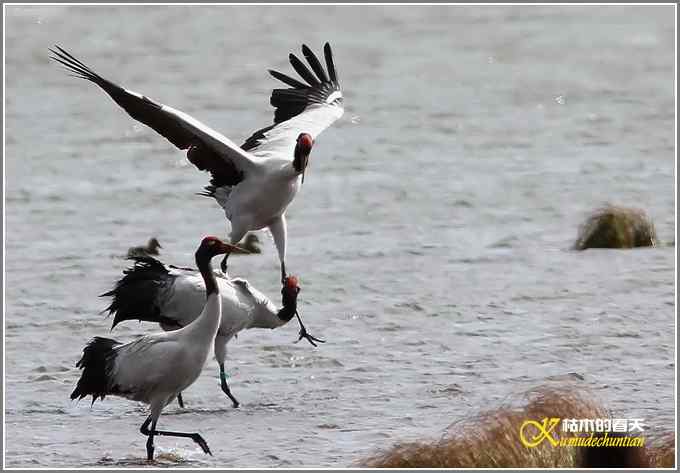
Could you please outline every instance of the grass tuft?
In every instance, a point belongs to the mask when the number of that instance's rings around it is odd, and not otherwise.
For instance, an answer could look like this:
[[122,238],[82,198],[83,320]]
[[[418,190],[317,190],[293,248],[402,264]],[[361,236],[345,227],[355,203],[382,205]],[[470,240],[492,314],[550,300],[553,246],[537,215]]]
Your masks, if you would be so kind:
[[[556,386],[541,386],[524,393],[517,402],[507,404],[497,409],[489,410],[451,424],[440,439],[398,443],[391,448],[376,453],[360,462],[361,466],[391,468],[511,468],[586,467],[599,465],[621,467],[674,466],[674,433],[667,434],[652,445],[648,444],[644,447],[615,448],[611,447],[552,447],[548,440],[533,448],[524,447],[519,438],[519,429],[524,421],[555,417],[579,419],[612,417],[611,413],[584,387],[568,384]],[[563,435],[558,427],[555,433],[558,438]]]
[[579,228],[577,240],[574,245],[575,250],[584,250],[590,248],[611,248],[618,249],[638,247],[651,247],[656,246],[657,240],[655,228],[651,220],[643,210],[611,205],[607,205],[594,211]]

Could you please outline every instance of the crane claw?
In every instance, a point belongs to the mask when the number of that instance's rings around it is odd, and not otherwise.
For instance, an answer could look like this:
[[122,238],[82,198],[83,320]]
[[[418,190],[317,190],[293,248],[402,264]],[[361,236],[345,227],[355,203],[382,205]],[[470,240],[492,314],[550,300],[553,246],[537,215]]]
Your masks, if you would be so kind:
[[204,453],[208,454],[212,456],[213,455],[207,443],[203,438],[201,435],[196,433],[197,434],[192,434],[190,437],[200,446]]
[[299,337],[297,341],[296,340],[295,344],[304,338],[308,340],[312,345],[316,347],[318,345],[314,342],[325,343],[325,340],[322,340],[308,334],[304,328],[302,328],[299,333]]
[[313,346],[317,347],[317,344],[314,342],[325,343],[325,340],[320,339],[310,335],[303,324],[299,315],[296,310],[296,315],[298,319],[300,325],[299,338],[293,343],[297,343],[304,338],[308,340]]

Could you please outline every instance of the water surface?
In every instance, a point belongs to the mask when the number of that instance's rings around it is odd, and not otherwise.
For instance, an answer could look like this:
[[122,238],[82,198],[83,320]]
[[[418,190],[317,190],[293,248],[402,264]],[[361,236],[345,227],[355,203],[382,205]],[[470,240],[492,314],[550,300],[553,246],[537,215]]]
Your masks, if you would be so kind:
[[[395,440],[437,435],[455,420],[502,402],[507,396],[552,379],[580,379],[623,417],[645,417],[652,431],[671,431],[674,417],[674,184],[674,13],[670,7],[7,7],[6,34],[6,465],[66,467],[134,465],[144,461],[144,439],[138,432],[146,407],[112,397],[92,406],[67,399],[80,373],[74,366],[86,341],[96,334],[126,340],[158,328],[129,322],[109,334],[110,321],[99,313],[109,302],[98,297],[120,277],[127,248],[158,236],[166,262],[190,266],[201,235],[227,232],[220,208],[195,194],[208,182],[171,144],[124,114],[98,87],[70,77],[48,60],[47,47],[58,43],[113,81],[192,114],[237,141],[271,122],[269,67],[290,72],[286,57],[304,42],[318,52],[325,40],[332,43],[347,105],[345,117],[318,139],[305,184],[289,211],[288,268],[302,279],[301,311],[311,333],[329,341],[317,349],[296,340],[296,322],[279,329],[242,332],[229,346],[228,368],[241,408],[235,410],[219,388],[217,364],[211,359],[197,383],[185,392],[186,410],[170,405],[159,421],[162,428],[202,432],[216,456],[210,458],[182,439],[157,439],[163,464],[198,467],[346,466]],[[654,219],[661,244],[657,249],[569,252],[580,221],[604,202],[642,207]],[[263,255],[234,258],[229,269],[267,294],[278,296],[278,260],[268,239]]]

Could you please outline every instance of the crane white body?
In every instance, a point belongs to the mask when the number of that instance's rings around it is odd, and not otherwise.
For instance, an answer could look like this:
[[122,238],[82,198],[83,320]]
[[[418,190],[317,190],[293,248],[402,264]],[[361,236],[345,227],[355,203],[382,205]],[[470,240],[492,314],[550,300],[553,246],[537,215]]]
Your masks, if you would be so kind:
[[[238,278],[230,279],[215,271],[216,279],[220,289],[221,307],[221,317],[214,343],[214,353],[218,362],[224,362],[226,358],[226,345],[237,333],[245,329],[262,328],[274,329],[288,323],[277,316],[279,310],[270,299],[249,284],[246,280]],[[192,322],[195,317],[196,309],[200,304],[205,292],[205,286],[200,274],[194,271],[172,268],[170,274],[176,277],[173,288],[162,300],[162,312],[165,317],[174,321],[183,326]],[[160,326],[165,330],[175,330],[178,326],[160,321]]]
[[[180,330],[193,323],[200,312],[205,297],[206,285],[201,273],[192,269],[166,265],[151,257],[135,258],[134,266],[124,271],[124,276],[117,282],[112,290],[103,295],[112,297],[112,301],[107,309],[114,317],[112,328],[124,320],[140,320],[158,323],[165,331]],[[284,286],[282,290],[282,304],[279,308],[266,296],[242,279],[228,278],[218,271],[212,271],[220,294],[220,318],[213,344],[215,357],[219,367],[223,390],[232,400],[235,407],[239,405],[227,386],[224,367],[227,355],[227,343],[241,330],[256,328],[277,328],[289,322],[297,310],[297,281],[293,287]]]
[[122,397],[150,404],[152,412],[159,411],[176,398],[178,394],[194,383],[199,376],[211,351],[212,343],[218,331],[222,302],[219,294],[211,294],[205,302],[205,287],[202,294],[205,305],[204,309],[192,322],[180,329],[170,332],[155,333],[115,347],[115,355],[110,374],[112,386],[116,386]]
[[225,253],[230,248],[215,237],[205,237],[196,253],[196,262],[201,269],[200,276],[204,283],[204,295],[200,304],[202,310],[185,326],[175,331],[150,334],[124,344],[112,339],[96,337],[89,342],[76,366],[83,369],[80,379],[71,395],[71,399],[81,399],[91,394],[93,403],[98,398],[104,399],[105,395],[114,395],[149,404],[151,413],[140,429],[143,435],[147,435],[147,458],[152,461],[154,449],[153,440],[155,435],[161,435],[190,438],[200,445],[204,452],[211,453],[205,441],[199,434],[156,430],[157,422],[164,407],[176,398],[199,377],[207,358],[219,327],[222,310],[222,301],[210,262],[213,256]]

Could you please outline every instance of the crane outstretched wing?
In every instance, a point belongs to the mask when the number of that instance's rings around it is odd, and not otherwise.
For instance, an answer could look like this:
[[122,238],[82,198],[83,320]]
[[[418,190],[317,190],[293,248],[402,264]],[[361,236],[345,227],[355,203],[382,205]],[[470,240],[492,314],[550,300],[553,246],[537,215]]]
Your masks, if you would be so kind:
[[120,106],[134,119],[148,126],[166,138],[179,149],[188,150],[187,157],[197,168],[209,171],[212,175],[212,182],[217,185],[233,185],[239,182],[252,167],[257,159],[223,135],[185,113],[122,87],[102,77],[62,48],[56,45],[56,49],[50,49],[51,59],[64,65],[74,76],[88,80],[98,85]]
[[280,72],[270,70],[270,75],[291,87],[284,89],[273,89],[270,102],[275,109],[274,124],[257,131],[244,142],[242,148],[256,156],[280,155],[292,158],[299,133],[309,133],[314,139],[344,114],[343,96],[340,88],[330,45],[326,43],[324,47],[324,56],[327,72],[316,56],[306,45],[302,45],[302,52],[312,70],[293,54],[289,55],[290,63],[304,82],[300,81]]

